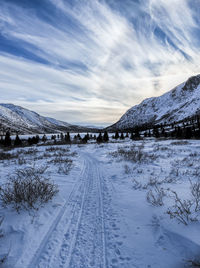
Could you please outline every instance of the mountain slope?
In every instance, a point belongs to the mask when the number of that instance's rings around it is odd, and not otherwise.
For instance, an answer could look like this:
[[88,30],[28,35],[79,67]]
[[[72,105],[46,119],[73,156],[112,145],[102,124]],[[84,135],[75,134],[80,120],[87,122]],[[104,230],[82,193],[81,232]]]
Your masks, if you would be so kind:
[[170,123],[176,121],[182,120],[186,118],[200,113],[200,74],[189,78],[188,80],[170,91],[159,97],[155,97],[146,99],[138,105],[131,108],[122,116],[118,122],[108,128],[108,130],[120,130],[132,128],[146,124],[151,124]]
[[1,129],[7,130],[8,128],[12,132],[17,132],[21,134],[47,133],[53,133],[59,131],[76,131],[78,132],[89,131],[90,129],[79,126],[69,124],[65,122],[57,120],[52,118],[46,117],[40,115],[35,112],[29,110],[22,107],[11,104],[0,104],[0,123]]

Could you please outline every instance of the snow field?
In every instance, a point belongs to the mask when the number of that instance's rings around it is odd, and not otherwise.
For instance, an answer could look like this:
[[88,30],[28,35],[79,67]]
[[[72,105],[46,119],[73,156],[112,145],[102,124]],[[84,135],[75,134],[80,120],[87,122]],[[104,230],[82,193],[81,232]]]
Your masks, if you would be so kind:
[[[14,174],[16,169],[23,169],[28,166],[38,168],[42,166],[48,166],[44,174],[58,185],[60,191],[53,200],[36,211],[21,211],[19,215],[11,207],[3,208],[1,205],[0,214],[4,216],[2,227],[5,236],[0,239],[0,251],[2,256],[8,252],[8,257],[3,267],[23,268],[70,267],[77,268],[81,267],[96,268],[129,268],[136,267],[161,268],[190,267],[189,262],[198,258],[200,249],[199,222],[190,222],[186,225],[179,223],[177,219],[170,219],[166,211],[175,204],[169,189],[177,192],[181,199],[191,199],[189,179],[195,182],[199,180],[199,170],[200,146],[198,141],[185,141],[157,140],[131,141],[125,138],[125,141],[98,145],[94,144],[64,146],[43,146],[19,149],[14,149],[10,153],[16,157],[0,161],[0,184],[5,183],[9,175]],[[162,205],[154,205],[147,201],[147,194],[150,190],[154,193],[155,187],[162,188],[165,192]],[[124,151],[138,150],[142,154],[139,158],[135,155],[129,160],[124,158]],[[65,173],[59,172],[61,166],[68,160],[73,160],[72,167]],[[199,218],[199,212],[194,215]],[[20,158],[25,160],[19,162]]]

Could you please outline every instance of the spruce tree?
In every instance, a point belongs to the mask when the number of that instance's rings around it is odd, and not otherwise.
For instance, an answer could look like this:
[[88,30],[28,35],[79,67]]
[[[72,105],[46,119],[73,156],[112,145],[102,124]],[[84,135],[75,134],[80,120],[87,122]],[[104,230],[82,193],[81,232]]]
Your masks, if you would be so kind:
[[137,128],[136,127],[134,138],[139,139],[140,137],[139,129]]
[[191,139],[192,137],[192,131],[191,127],[187,127],[185,130],[185,137],[183,138],[187,139]]
[[88,141],[88,135],[87,134],[83,137],[82,141],[83,143],[87,143]]
[[4,146],[9,147],[7,146],[11,146],[11,142],[10,133],[11,132],[7,131],[5,137],[4,142]]
[[36,145],[38,143],[40,139],[39,135],[36,135],[35,139],[36,137]]
[[70,143],[71,141],[70,135],[68,131],[66,135],[65,134],[65,139],[66,143]]
[[107,131],[105,131],[103,136],[103,140],[104,142],[108,142],[109,141],[109,137]]
[[45,134],[44,134],[42,138],[42,141],[45,142],[47,141],[47,138]]
[[33,143],[32,142],[32,138],[29,137],[28,140],[28,144],[30,147]]
[[103,142],[103,140],[101,132],[100,132],[97,138],[97,142],[99,143]]
[[159,138],[160,136],[160,135],[159,131],[157,127],[154,127],[153,132],[154,137]]
[[86,135],[87,141],[90,140],[90,136],[88,132]]
[[178,128],[176,130],[176,138],[182,138],[183,136],[182,130],[180,126],[178,126]]
[[21,139],[19,137],[17,133],[14,143],[15,146],[20,146],[22,143]]
[[133,140],[134,138],[133,132],[131,132],[131,134],[130,139]]
[[119,139],[119,134],[117,130],[115,134],[115,139]]
[[124,136],[123,131],[120,136],[120,139],[123,140],[124,140]]

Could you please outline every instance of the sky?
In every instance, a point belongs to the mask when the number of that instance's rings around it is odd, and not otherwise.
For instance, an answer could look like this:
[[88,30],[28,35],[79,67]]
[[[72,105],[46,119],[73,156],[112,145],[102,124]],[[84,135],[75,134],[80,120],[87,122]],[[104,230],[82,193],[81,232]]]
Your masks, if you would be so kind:
[[161,95],[184,81],[189,77],[200,73],[200,0],[45,0],[0,0],[0,103],[12,103],[36,111],[42,115],[51,117],[71,123],[86,125],[106,126],[115,122],[131,107],[140,103],[143,99]]

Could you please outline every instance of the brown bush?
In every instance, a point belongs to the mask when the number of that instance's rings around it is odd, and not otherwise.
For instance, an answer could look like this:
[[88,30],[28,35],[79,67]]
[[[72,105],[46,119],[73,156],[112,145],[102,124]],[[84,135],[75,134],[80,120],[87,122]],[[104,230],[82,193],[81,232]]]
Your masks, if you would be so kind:
[[48,179],[43,177],[36,172],[36,174],[32,174],[24,172],[18,172],[14,177],[10,178],[7,183],[3,185],[0,189],[0,197],[2,202],[4,206],[12,205],[14,209],[18,212],[22,209],[37,209],[43,204],[47,202],[53,198],[57,194],[58,190],[57,186]]

